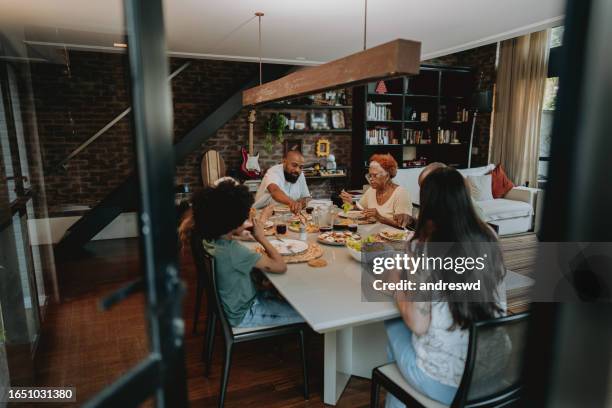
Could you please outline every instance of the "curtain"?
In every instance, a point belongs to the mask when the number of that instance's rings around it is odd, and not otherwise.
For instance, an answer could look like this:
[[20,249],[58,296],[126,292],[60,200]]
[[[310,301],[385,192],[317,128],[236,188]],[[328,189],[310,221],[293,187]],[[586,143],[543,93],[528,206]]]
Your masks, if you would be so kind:
[[537,174],[539,154],[539,145],[540,127],[544,92],[546,83],[549,49],[549,31],[545,30],[501,42],[497,76],[492,140],[490,150],[490,158],[492,163],[503,165],[509,178],[519,186],[529,181],[529,186],[537,187]]

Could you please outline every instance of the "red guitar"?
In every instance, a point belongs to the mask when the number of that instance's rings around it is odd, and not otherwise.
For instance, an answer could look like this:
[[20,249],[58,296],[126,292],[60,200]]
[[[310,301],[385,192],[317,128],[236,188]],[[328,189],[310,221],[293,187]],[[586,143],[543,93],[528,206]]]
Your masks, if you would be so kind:
[[249,125],[249,149],[248,153],[244,146],[241,149],[243,160],[240,168],[242,173],[248,178],[253,179],[261,177],[261,170],[259,165],[258,160],[259,155],[254,155],[253,148],[253,128],[255,120],[255,110],[250,110],[248,119]]

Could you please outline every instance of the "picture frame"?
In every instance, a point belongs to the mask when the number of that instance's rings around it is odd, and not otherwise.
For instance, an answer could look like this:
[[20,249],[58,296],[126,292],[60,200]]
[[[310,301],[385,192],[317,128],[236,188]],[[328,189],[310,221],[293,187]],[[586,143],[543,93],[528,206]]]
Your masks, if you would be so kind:
[[285,156],[289,151],[298,151],[303,154],[302,146],[303,148],[303,140],[301,139],[292,139],[294,140],[285,139],[283,142],[283,152]]
[[342,129],[346,128],[344,113],[342,110],[333,110],[331,111],[332,123],[332,128],[335,129]]
[[315,112],[311,112],[309,118],[310,116],[310,128],[313,130],[328,130],[329,128],[328,120],[328,116],[327,112],[321,111],[317,111]]
[[323,139],[319,139],[316,143],[316,153],[317,157],[328,157],[331,152],[331,144],[329,140],[327,139],[321,138]]

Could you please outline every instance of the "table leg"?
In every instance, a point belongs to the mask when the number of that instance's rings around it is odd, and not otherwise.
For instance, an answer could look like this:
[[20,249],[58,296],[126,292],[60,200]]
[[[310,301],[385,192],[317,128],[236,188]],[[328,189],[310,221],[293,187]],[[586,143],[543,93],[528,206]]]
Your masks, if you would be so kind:
[[324,403],[330,405],[336,405],[336,404],[348,382],[352,373],[352,328],[347,328],[336,331],[325,333],[324,338]]
[[386,352],[387,340],[386,333],[382,322],[381,322],[325,333],[324,338],[324,391],[323,400],[325,404],[336,405],[351,376],[354,375],[366,378],[371,378],[371,372],[374,367],[384,364],[387,360]]

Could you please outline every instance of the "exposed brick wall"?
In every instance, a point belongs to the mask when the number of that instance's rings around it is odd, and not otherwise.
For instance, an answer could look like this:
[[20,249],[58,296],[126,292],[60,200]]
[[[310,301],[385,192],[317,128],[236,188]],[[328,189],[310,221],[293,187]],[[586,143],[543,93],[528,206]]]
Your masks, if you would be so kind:
[[[497,50],[497,43],[492,44],[437,58],[426,61],[424,63],[448,65],[467,66],[473,68],[476,76],[477,82],[482,72],[482,79],[481,90],[492,90],[496,80],[496,69],[495,65]],[[491,118],[491,113],[480,113],[477,118],[474,142],[474,146],[478,148],[478,153],[473,156],[472,161],[472,166],[487,165],[490,138]]]
[[[229,121],[218,131],[216,135],[203,144],[200,150],[191,154],[184,163],[177,167],[177,183],[193,186],[199,185],[200,181],[199,165],[202,153],[209,149],[217,150],[225,162],[228,172],[236,172],[242,163],[241,146],[248,147],[248,109],[243,109],[239,114]],[[351,150],[351,133],[326,133],[322,131],[318,133],[301,134],[297,133],[284,133],[284,140],[302,140],[302,150],[307,164],[317,161],[324,162],[315,155],[315,146],[318,139],[325,138],[331,142],[331,152],[336,156],[336,162],[339,167],[345,167],[350,164]],[[306,110],[278,109],[262,109],[258,111],[254,128],[254,151],[259,154],[259,163],[263,171],[276,164],[281,163],[283,152],[283,144],[275,144],[273,150],[270,154],[265,151],[263,146],[264,134],[264,124],[272,112],[289,112],[292,118],[308,123]],[[309,184],[312,195],[318,197],[328,196],[335,189],[331,182],[324,180],[311,180]],[[352,119],[348,109],[344,114],[346,126],[350,128]]]
[[[120,54],[109,54],[70,51],[68,56],[69,66],[47,64],[33,64],[31,69],[37,119],[44,163],[48,205],[51,213],[59,212],[61,207],[69,204],[94,205],[124,180],[134,167],[133,138],[131,132],[131,118],[129,114],[69,163],[66,171],[54,172],[54,166],[116,116],[130,105],[127,72],[127,56]],[[257,72],[257,64],[233,62],[194,60],[172,83],[174,114],[174,140],[178,140]],[[194,169],[181,165],[178,170],[178,178],[198,173]],[[177,69],[185,60],[172,59],[170,63],[171,71]]]

